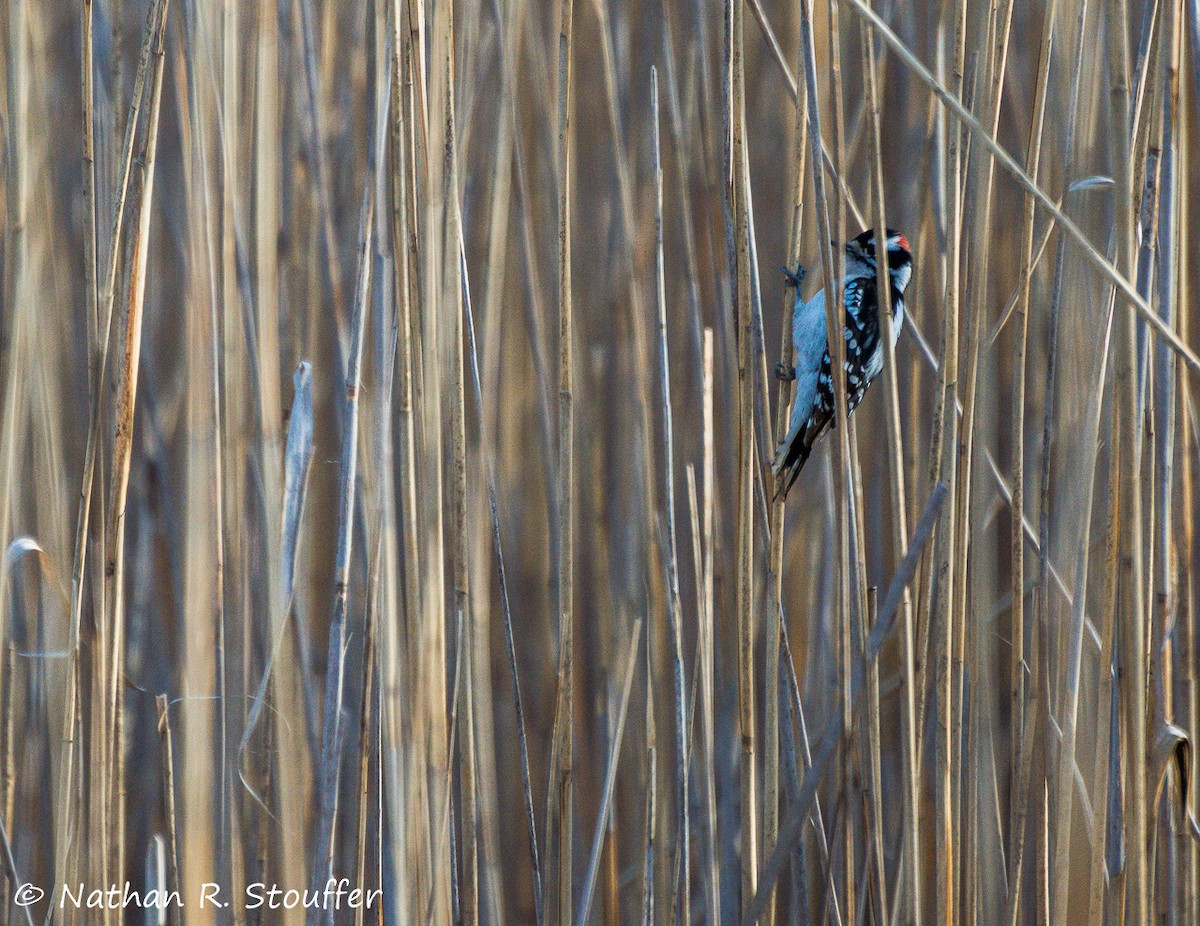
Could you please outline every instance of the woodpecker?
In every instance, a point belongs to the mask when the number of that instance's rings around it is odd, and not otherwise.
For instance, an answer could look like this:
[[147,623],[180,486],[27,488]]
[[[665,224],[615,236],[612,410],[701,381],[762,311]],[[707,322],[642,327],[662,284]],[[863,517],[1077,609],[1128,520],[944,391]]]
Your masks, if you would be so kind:
[[[781,480],[778,493],[785,497],[810,455],[813,445],[826,429],[835,424],[835,404],[830,352],[827,340],[825,294],[823,289],[806,303],[801,296],[802,267],[794,273],[782,267],[790,285],[796,288],[792,332],[795,366],[791,370],[777,363],[775,374],[784,381],[796,380],[796,391],[787,433],[781,442],[772,465],[773,474]],[[875,231],[869,229],[845,244],[845,273],[843,284],[846,392],[848,413],[855,411],[867,388],[883,368],[883,356],[878,317]],[[887,228],[886,254],[891,290],[894,347],[904,321],[903,295],[912,275],[913,260],[907,238],[899,232]]]

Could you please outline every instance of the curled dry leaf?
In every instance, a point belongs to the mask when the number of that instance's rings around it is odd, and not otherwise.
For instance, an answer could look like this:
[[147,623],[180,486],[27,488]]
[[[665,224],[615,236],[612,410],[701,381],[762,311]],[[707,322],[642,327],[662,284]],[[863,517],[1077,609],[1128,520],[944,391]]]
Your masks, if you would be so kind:
[[1156,739],[1152,755],[1155,778],[1155,804],[1161,795],[1170,763],[1174,763],[1179,783],[1179,801],[1181,818],[1187,821],[1188,828],[1193,838],[1200,843],[1200,827],[1190,809],[1189,803],[1191,781],[1192,745],[1187,731],[1167,721],[1162,726]]

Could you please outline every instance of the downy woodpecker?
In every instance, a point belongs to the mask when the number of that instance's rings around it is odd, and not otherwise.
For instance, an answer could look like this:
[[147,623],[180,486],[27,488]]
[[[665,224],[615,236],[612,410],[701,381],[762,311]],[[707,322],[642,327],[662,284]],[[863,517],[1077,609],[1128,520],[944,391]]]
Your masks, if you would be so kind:
[[[775,375],[784,380],[796,380],[796,391],[787,433],[781,442],[772,465],[774,475],[781,478],[779,492],[785,496],[805,464],[818,437],[835,422],[835,402],[826,324],[825,291],[821,290],[806,303],[801,294],[802,269],[795,273],[783,270],[796,290],[793,321],[794,370],[777,363]],[[855,411],[868,386],[882,370],[884,356],[878,317],[875,232],[869,229],[845,244],[845,274],[843,283],[846,392],[848,413]],[[890,277],[894,344],[904,322],[903,294],[912,276],[913,259],[906,236],[888,228],[886,246],[887,269]]]

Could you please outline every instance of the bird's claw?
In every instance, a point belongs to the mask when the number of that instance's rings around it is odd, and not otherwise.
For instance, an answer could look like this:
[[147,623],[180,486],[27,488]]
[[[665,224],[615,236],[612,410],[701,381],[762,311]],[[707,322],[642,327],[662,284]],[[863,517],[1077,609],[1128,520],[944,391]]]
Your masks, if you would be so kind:
[[806,270],[802,264],[798,264],[794,271],[785,266],[779,268],[786,278],[785,285],[798,289],[806,274]]
[[790,382],[796,380],[796,372],[794,367],[785,364],[781,361],[777,361],[774,367],[774,372],[777,379],[784,382]]

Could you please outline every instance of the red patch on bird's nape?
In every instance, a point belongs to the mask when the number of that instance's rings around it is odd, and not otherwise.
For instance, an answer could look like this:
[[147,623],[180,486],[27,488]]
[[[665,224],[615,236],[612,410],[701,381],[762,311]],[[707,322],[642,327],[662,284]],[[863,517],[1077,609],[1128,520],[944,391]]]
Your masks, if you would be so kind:
[[911,249],[907,237],[902,233],[896,233],[896,244],[905,251],[911,252]]

